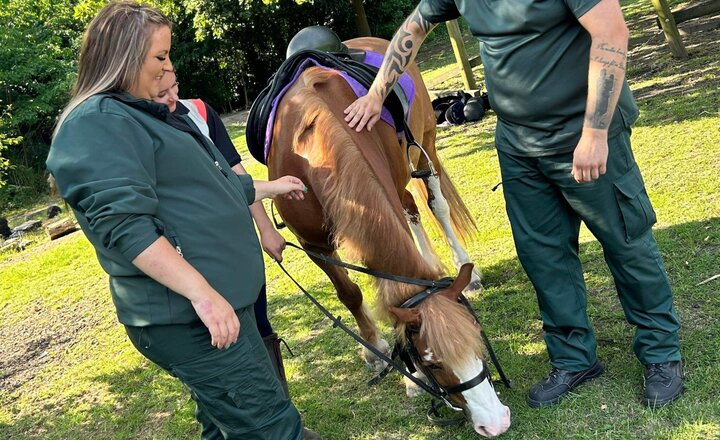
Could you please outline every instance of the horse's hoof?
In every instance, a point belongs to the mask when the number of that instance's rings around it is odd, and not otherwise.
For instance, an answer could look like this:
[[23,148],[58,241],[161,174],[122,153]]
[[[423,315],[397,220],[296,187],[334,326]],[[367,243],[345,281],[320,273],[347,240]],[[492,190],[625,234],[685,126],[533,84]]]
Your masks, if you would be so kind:
[[[417,397],[426,392],[424,390],[416,384],[407,378],[404,378],[406,389],[406,395],[411,398]],[[417,378],[417,373],[413,375]]]
[[[376,372],[380,372],[387,366],[386,362],[378,357],[367,348],[363,347],[363,358],[367,367],[372,370]],[[391,352],[389,344],[383,339],[380,339],[375,345],[376,348],[389,358],[391,356]]]
[[366,362],[366,367],[370,370],[376,373],[382,372],[387,365],[387,363],[386,362],[379,359],[375,359],[377,360]]

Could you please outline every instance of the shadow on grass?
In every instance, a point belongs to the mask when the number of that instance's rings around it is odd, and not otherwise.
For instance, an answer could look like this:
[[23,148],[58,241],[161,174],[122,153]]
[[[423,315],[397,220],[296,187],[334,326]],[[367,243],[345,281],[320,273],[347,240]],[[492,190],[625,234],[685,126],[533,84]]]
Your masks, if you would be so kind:
[[25,439],[105,439],[109,438],[124,439],[156,438],[165,439],[199,437],[199,431],[194,423],[178,423],[172,419],[192,417],[192,413],[187,414],[177,410],[178,402],[188,408],[194,408],[194,404],[187,404],[191,399],[178,381],[156,367],[149,364],[145,367],[141,367],[110,374],[100,374],[93,378],[99,388],[105,391],[100,398],[94,392],[92,398],[88,399],[81,395],[69,398],[59,406],[46,404],[42,413],[29,415],[9,424],[0,423],[0,438]]

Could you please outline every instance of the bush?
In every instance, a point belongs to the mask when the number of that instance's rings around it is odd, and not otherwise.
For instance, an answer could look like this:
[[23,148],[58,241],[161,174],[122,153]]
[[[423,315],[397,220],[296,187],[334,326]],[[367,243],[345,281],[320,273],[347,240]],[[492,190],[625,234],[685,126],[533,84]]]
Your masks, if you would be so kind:
[[7,181],[7,173],[10,168],[10,162],[7,157],[9,145],[13,145],[18,144],[22,139],[21,137],[9,138],[4,134],[0,131],[0,190],[6,185]]
[[71,0],[52,1],[48,0],[7,0],[0,12],[0,27],[3,31],[0,35],[0,86],[3,90],[0,94],[0,134],[7,139],[23,136],[23,142],[11,144],[8,157],[34,159],[22,165],[37,167],[43,167],[44,154],[28,155],[22,150],[29,144],[48,144],[58,112],[67,101],[70,87],[74,77],[77,40],[81,31],[78,23],[73,17],[73,9]]

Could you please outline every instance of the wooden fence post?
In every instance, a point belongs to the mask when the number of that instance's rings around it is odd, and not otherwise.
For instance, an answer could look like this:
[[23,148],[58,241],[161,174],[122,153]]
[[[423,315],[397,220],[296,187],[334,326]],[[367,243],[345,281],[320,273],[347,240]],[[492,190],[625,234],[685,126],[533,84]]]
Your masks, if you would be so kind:
[[667,41],[674,56],[683,59],[687,59],[688,55],[687,51],[683,44],[676,24],[668,4],[666,0],[652,0],[653,5],[658,15],[660,23],[665,35]]
[[470,90],[476,90],[477,86],[473,75],[472,70],[464,44],[459,26],[456,20],[447,21],[446,24],[457,63],[461,70],[461,72],[465,89]]

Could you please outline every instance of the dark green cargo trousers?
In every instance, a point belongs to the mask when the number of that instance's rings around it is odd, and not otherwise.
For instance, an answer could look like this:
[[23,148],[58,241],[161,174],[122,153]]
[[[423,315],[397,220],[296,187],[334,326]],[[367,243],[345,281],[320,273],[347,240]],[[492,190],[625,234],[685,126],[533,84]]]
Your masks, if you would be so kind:
[[197,405],[196,418],[202,424],[202,440],[236,439],[251,440],[299,440],[302,434],[302,426],[299,413],[284,393],[275,375],[263,342],[258,332],[252,306],[236,311],[241,324],[240,335],[236,343],[226,349],[218,349],[212,346],[209,331],[201,322],[191,324],[138,327],[126,326],[126,331],[135,347],[147,358],[181,381],[188,388]]
[[507,210],[519,259],[535,289],[543,322],[546,343],[552,365],[563,370],[577,371],[589,368],[596,360],[596,342],[586,309],[586,289],[578,253],[578,238],[580,221],[584,222],[603,247],[605,260],[609,267],[627,320],[636,327],[633,350],[643,364],[680,360],[678,332],[681,323],[672,303],[672,294],[667,275],[651,229],[656,218],[630,147],[630,129],[608,140],[609,154],[606,174],[591,183],[577,183],[571,175],[573,152],[545,157],[519,157],[498,151]]

